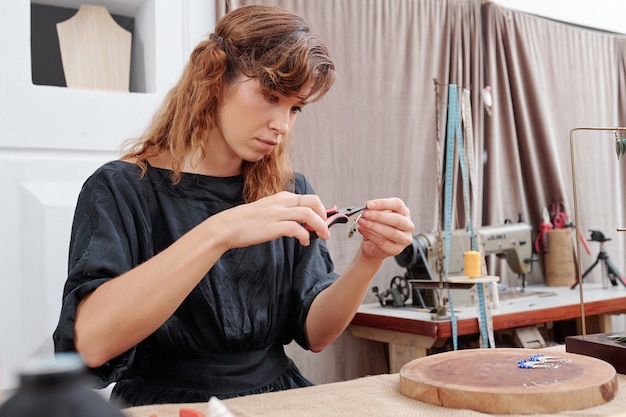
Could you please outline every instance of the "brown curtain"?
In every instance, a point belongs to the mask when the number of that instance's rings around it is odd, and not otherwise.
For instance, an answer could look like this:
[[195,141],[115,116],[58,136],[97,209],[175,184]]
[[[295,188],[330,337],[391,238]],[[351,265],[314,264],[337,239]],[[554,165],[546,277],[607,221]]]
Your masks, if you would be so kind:
[[[572,25],[506,9],[493,3],[483,5],[485,34],[485,82],[492,86],[494,101],[493,116],[486,118],[485,149],[488,161],[485,167],[484,186],[484,224],[494,223],[518,213],[537,227],[541,221],[541,209],[552,202],[563,202],[573,222],[574,210],[569,130],[580,127],[616,127],[624,124],[625,69],[624,56],[626,37]],[[614,149],[614,132],[586,132],[576,131],[574,142],[580,228],[585,237],[590,238],[589,229],[598,229],[613,240],[604,247],[614,263],[624,270],[624,236],[618,235],[615,228],[625,224],[624,207],[624,175]],[[589,242],[592,256],[582,253],[583,269],[595,261],[600,248],[598,243]],[[541,283],[544,278],[540,263],[530,282]],[[590,279],[600,280],[602,268],[597,267]]]
[[[437,230],[442,203],[438,189],[445,133],[447,86],[453,84],[470,89],[472,99],[474,162],[477,168],[478,186],[474,191],[480,203],[471,207],[474,226],[499,224],[520,218],[538,228],[543,207],[552,202],[562,201],[574,220],[569,143],[569,130],[578,126],[617,126],[626,123],[624,91],[626,84],[626,37],[583,28],[503,8],[493,3],[471,0],[217,0],[218,16],[243,4],[267,2],[301,14],[329,45],[339,73],[337,83],[323,101],[306,107],[295,126],[295,168],[307,176],[326,205],[353,205],[380,196],[400,196],[410,206],[417,233]],[[625,253],[624,238],[616,234],[615,226],[626,226],[624,176],[616,159],[610,132],[580,139],[578,183],[586,237],[588,229],[600,229],[613,239],[605,247],[619,268],[626,269],[620,254]],[[321,354],[311,354],[294,347],[290,353],[306,375],[318,384],[387,371],[383,345],[356,339],[347,333]],[[358,239],[346,239],[348,227],[336,226],[328,243],[339,272],[343,269],[358,247]],[[386,289],[392,278],[405,272],[390,258],[371,284]],[[490,274],[502,276],[503,282],[517,285],[516,277],[504,261],[493,256],[488,265]],[[455,185],[455,227],[464,227],[461,190]],[[494,101],[491,117],[484,110],[480,90],[490,84]],[[543,283],[543,265],[535,263],[528,283]],[[594,261],[599,248],[590,242],[594,254],[584,257],[585,266]],[[434,79],[440,84],[441,101],[436,100]],[[371,293],[364,302],[378,302]]]
[[[435,102],[434,79],[442,85],[442,99],[446,98],[448,82],[472,88],[473,108],[475,119],[482,117],[482,109],[478,100],[482,75],[480,5],[478,1],[335,0],[331,1],[309,0],[231,1],[227,4],[233,7],[246,3],[271,3],[298,13],[307,19],[315,32],[328,43],[338,70],[338,79],[332,90],[321,102],[308,106],[300,116],[295,128],[294,167],[309,178],[317,192],[328,205],[359,204],[371,198],[386,196],[398,196],[404,199],[411,209],[417,232],[436,230],[439,205],[437,194],[437,141],[436,110],[440,111],[440,130],[445,130],[446,102]],[[347,231],[338,227],[331,230],[334,236],[329,242],[339,271],[348,263],[355,251],[359,240],[346,240]],[[376,284],[386,288],[393,275],[404,272],[390,259]],[[475,149],[482,149],[482,123],[475,122]]]

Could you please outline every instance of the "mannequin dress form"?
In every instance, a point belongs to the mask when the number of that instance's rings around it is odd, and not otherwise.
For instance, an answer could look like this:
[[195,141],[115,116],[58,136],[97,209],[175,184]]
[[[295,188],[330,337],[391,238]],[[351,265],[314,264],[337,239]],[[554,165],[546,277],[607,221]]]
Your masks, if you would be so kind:
[[116,23],[105,7],[83,4],[74,16],[56,25],[64,73],[67,87],[72,88],[128,92],[130,79],[130,67],[132,34]]

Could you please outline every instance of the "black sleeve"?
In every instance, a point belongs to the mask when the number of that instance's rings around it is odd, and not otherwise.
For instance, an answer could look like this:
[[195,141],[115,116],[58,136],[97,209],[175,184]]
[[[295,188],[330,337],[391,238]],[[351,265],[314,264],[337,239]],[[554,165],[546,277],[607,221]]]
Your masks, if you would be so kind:
[[[338,275],[334,271],[334,264],[332,260],[325,241],[321,239],[316,239],[307,247],[296,245],[296,258],[294,276],[293,297],[295,301],[292,318],[289,328],[294,340],[303,348],[308,349],[309,345],[305,331],[305,323],[309,310],[314,299],[320,292],[328,287],[337,279]],[[296,174],[295,191],[299,194],[314,194],[315,192],[304,176]]]
[[[136,208],[142,206],[142,196],[138,186],[132,184],[133,180],[137,182],[137,177],[126,177],[118,173],[114,174],[100,169],[85,182],[79,196],[74,216],[71,235],[67,279],[63,292],[62,306],[59,321],[53,337],[56,352],[75,351],[74,328],[77,306],[88,295],[101,285],[131,269],[145,258],[150,248],[139,249],[139,242],[146,233],[145,229],[150,223],[146,212]],[[96,376],[100,387],[104,387],[118,379],[128,368],[134,358],[134,348],[92,371]]]

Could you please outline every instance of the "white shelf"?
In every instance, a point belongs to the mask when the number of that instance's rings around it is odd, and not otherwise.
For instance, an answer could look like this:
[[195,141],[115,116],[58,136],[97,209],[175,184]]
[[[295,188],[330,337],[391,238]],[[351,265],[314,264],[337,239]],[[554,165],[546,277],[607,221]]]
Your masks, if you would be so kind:
[[[0,55],[3,63],[0,67],[0,148],[40,146],[41,136],[47,137],[50,149],[77,149],[115,151],[123,141],[140,133],[171,86],[176,82],[193,46],[214,27],[214,3],[201,0],[174,1],[166,0],[95,0],[93,4],[103,5],[112,13],[130,15],[135,19],[133,39],[133,60],[137,71],[143,75],[134,75],[145,87],[145,92],[125,93],[79,90],[60,87],[33,84],[31,76],[30,33],[31,0],[0,1],[0,24],[7,35],[0,42]],[[34,3],[65,7],[79,7],[81,2],[77,0],[33,0]]]
[[[106,6],[110,13],[133,17],[139,14],[139,12],[145,5],[148,0],[96,0],[87,2],[89,4],[94,4]],[[78,9],[81,4],[86,3],[85,0],[31,0],[31,3],[52,6]]]

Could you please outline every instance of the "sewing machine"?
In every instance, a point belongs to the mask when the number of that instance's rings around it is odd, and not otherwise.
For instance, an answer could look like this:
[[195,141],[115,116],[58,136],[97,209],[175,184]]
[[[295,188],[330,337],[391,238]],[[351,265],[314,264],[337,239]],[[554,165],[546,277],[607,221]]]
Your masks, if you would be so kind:
[[[401,306],[409,297],[409,282],[412,288],[414,305],[423,304],[422,294],[415,293],[419,289],[437,289],[443,271],[444,237],[442,232],[440,241],[436,232],[414,235],[412,244],[406,247],[403,252],[395,257],[396,262],[407,269],[405,277],[393,277],[389,290],[381,294],[376,287],[372,289],[382,303],[385,297],[392,296],[391,300],[386,301],[387,305]],[[531,271],[532,255],[532,226],[523,222],[514,223],[508,222],[501,225],[480,227],[475,233],[482,246],[482,251],[485,256],[493,254],[504,257],[511,269],[522,277],[525,286],[524,275]],[[463,229],[451,230],[450,241],[448,271],[448,277],[464,275],[464,253],[472,249],[470,231]],[[461,284],[458,288],[464,288]]]
[[[528,224],[519,222],[493,226],[484,226],[478,229],[475,233],[480,240],[484,255],[497,254],[505,257],[512,270],[519,274],[525,274],[530,272],[532,255],[532,227]],[[439,274],[442,270],[438,264],[439,254],[439,243],[443,244],[443,231],[440,243],[436,232],[414,235],[412,244],[406,247],[403,252],[395,257],[397,263],[402,267],[409,269],[413,278],[438,280]],[[451,230],[448,270],[448,276],[463,275],[464,263],[464,253],[472,249],[470,231],[463,229]],[[434,276],[429,275],[420,253],[424,254],[428,260],[428,265]],[[443,247],[440,253],[444,253]]]

